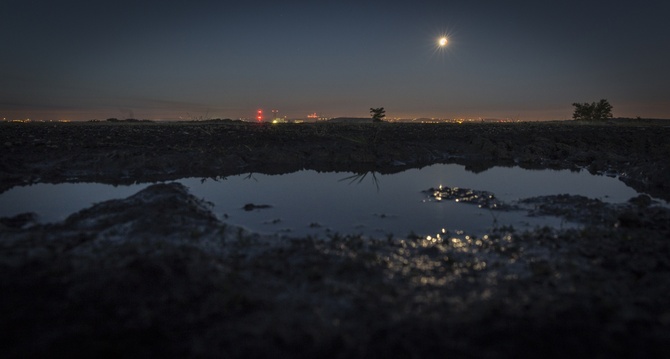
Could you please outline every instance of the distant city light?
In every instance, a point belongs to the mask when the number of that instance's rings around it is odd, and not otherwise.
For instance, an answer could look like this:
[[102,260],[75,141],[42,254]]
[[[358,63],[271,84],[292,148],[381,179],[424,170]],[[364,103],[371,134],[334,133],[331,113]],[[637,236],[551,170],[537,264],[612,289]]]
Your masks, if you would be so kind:
[[258,122],[262,122],[263,120],[262,109],[259,109],[257,112],[257,118]]

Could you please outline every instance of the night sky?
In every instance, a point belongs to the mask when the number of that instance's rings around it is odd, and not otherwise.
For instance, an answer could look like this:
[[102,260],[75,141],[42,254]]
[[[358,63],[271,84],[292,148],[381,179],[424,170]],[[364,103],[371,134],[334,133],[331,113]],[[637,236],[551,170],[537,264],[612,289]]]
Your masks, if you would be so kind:
[[[116,118],[160,119],[253,118],[257,108],[280,110],[280,115],[298,119],[314,112],[326,117],[351,116],[369,117],[369,107],[386,107],[387,117],[506,118],[525,120],[571,119],[573,102],[593,102],[605,97],[614,106],[614,117],[670,118],[670,3],[666,1],[378,1],[196,1],[133,1],[0,0],[0,119],[77,120]],[[439,36],[446,34],[450,42],[445,48],[436,47]]]

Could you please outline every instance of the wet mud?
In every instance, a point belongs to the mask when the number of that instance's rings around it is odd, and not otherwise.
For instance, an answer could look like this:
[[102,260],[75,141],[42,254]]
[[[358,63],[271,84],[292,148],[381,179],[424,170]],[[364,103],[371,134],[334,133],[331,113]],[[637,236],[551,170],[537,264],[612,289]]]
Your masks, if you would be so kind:
[[[0,315],[3,331],[2,357],[89,356],[128,357],[445,357],[503,358],[514,357],[668,357],[670,348],[670,211],[657,199],[668,199],[669,128],[663,123],[615,122],[604,124],[583,123],[430,125],[360,125],[300,124],[283,126],[224,124],[0,124],[2,190],[31,183],[92,181],[117,184],[201,176],[205,178],[255,172],[278,173],[301,169],[392,172],[439,162],[456,162],[477,172],[495,165],[516,165],[528,168],[586,168],[593,173],[615,175],[644,194],[625,203],[611,204],[580,196],[563,195],[529,198],[517,205],[537,215],[556,215],[581,224],[571,229],[541,228],[522,232],[502,227],[480,237],[446,232],[438,236],[367,238],[336,233],[326,238],[265,237],[218,221],[207,202],[194,197],[179,183],[156,184],[128,198],[100,203],[76,213],[59,223],[37,224],[30,213],[0,220]],[[491,193],[462,193],[467,198]]]

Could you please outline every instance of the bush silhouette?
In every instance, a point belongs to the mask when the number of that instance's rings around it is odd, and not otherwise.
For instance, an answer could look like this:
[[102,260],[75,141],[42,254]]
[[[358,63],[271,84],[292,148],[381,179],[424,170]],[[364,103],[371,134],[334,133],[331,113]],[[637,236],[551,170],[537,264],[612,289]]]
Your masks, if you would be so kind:
[[605,99],[601,99],[598,103],[594,102],[590,103],[572,103],[575,108],[573,115],[573,119],[576,120],[599,121],[603,121],[613,117],[612,112],[612,105]]
[[379,107],[381,108],[370,108],[370,112],[372,117],[373,122],[382,122],[384,117],[385,117],[385,111],[384,107]]

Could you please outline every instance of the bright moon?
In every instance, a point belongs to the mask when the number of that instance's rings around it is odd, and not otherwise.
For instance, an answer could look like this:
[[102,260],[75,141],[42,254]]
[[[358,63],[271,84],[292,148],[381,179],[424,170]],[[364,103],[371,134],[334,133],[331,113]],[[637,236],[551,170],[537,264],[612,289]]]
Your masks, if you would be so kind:
[[445,37],[441,37],[438,41],[439,46],[442,47],[446,46],[448,42],[448,39]]

